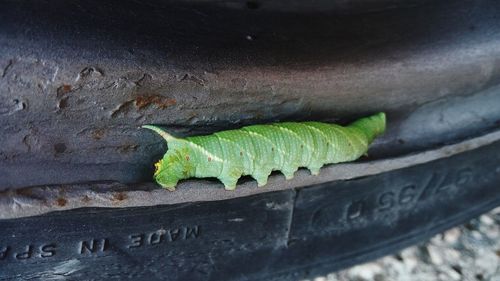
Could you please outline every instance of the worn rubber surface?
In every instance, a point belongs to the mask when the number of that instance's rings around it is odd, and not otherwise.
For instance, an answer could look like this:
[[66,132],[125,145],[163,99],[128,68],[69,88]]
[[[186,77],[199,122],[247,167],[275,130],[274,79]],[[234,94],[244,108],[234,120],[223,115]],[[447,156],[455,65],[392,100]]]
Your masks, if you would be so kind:
[[269,280],[296,280],[322,274],[386,254],[422,240],[490,209],[500,204],[500,141],[481,148],[425,164],[349,181],[339,181],[296,189],[222,201],[139,208],[111,209],[81,209],[25,218],[0,221],[0,280]]

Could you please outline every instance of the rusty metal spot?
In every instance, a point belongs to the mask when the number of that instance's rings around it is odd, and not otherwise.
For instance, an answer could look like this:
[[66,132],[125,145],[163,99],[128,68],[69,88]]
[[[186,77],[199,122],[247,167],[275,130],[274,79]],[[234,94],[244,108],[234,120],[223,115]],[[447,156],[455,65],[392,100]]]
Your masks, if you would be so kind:
[[126,200],[128,197],[126,193],[122,192],[118,192],[113,195],[113,200],[120,201]]
[[104,136],[105,132],[105,130],[103,129],[98,129],[94,130],[91,134],[93,139],[99,140]]
[[140,95],[134,99],[125,101],[116,107],[111,113],[111,117],[115,117],[121,113],[125,114],[129,112],[131,108],[130,108],[133,103],[138,111],[152,104],[160,109],[164,109],[177,103],[175,99],[165,97],[158,95]]
[[31,197],[33,194],[32,190],[27,188],[23,188],[21,189],[15,190],[15,193],[18,195],[29,197]]
[[67,84],[65,84],[57,88],[56,92],[56,96],[59,98],[60,98],[69,93],[73,90],[72,86]]
[[67,200],[64,198],[60,197],[56,199],[56,202],[57,206],[63,207],[67,204]]
[[161,109],[164,109],[177,103],[175,99],[169,98],[164,97],[159,95],[140,95],[142,96],[138,96],[135,100],[135,105],[138,109],[142,109],[147,106],[151,104],[157,105],[156,106]]

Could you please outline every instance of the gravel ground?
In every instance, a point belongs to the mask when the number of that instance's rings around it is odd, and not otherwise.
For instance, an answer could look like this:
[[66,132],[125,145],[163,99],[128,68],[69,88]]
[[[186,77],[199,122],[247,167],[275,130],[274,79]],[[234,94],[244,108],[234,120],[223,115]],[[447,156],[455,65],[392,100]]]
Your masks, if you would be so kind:
[[446,281],[454,280],[479,281],[500,281],[500,208],[496,208],[490,212],[470,221],[464,225],[449,230],[432,238],[428,241],[419,245],[408,248],[394,255],[381,258],[372,262],[360,265],[338,272],[330,274],[325,277],[319,277],[309,281]]

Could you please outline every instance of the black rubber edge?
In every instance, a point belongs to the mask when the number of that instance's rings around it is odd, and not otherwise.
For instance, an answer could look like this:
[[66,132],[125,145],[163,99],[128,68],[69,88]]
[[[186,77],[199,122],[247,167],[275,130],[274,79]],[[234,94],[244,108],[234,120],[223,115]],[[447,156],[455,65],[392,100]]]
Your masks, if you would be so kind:
[[500,141],[490,145],[454,156],[425,164],[360,179],[327,183],[295,190],[282,191],[223,201],[125,209],[83,209],[53,213],[36,217],[0,221],[0,280],[80,280],[296,280],[330,272],[387,254],[422,240],[500,205]]

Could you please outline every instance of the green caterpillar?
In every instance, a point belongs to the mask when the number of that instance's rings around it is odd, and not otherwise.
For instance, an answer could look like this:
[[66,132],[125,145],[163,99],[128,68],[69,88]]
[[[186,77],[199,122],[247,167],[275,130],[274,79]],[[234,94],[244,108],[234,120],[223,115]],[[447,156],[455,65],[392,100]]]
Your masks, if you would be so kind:
[[158,127],[150,125],[142,126],[159,134],[168,142],[168,151],[156,165],[154,177],[158,184],[167,189],[173,191],[179,180],[194,177],[198,178],[217,177],[224,185],[226,190],[235,190],[238,179],[244,175],[250,175],[256,180],[259,186],[265,185],[270,174],[275,170],[281,171],[287,179],[291,179],[299,167],[307,167],[313,175],[317,175],[321,167],[326,164],[353,161],[367,152],[369,144],[379,135],[385,131],[385,114],[381,112],[369,117],[362,118],[345,127],[334,124],[315,122],[287,122],[264,125],[253,125],[234,130],[221,131],[210,135],[181,138],[174,137]]

